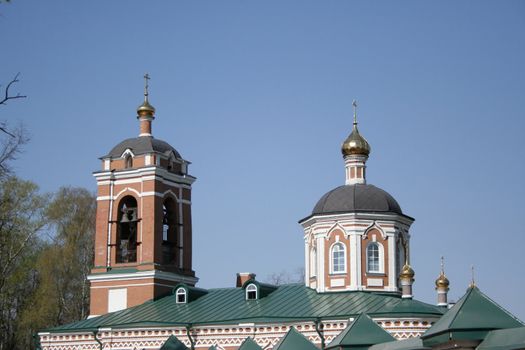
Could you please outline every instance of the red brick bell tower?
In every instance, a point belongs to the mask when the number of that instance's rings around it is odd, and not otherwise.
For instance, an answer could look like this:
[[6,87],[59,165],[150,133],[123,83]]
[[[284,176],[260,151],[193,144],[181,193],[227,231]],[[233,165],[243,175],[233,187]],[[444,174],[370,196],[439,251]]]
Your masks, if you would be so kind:
[[144,101],[137,109],[140,130],[139,137],[127,139],[117,145],[106,155],[102,157],[102,170],[94,173],[98,186],[94,267],[88,278],[91,284],[90,317],[127,308],[170,293],[172,288],[181,282],[194,286],[197,281],[192,265],[191,185],[196,179],[188,174],[188,163],[170,144],[152,137],[152,123],[156,109],[148,101],[148,77],[146,73]]

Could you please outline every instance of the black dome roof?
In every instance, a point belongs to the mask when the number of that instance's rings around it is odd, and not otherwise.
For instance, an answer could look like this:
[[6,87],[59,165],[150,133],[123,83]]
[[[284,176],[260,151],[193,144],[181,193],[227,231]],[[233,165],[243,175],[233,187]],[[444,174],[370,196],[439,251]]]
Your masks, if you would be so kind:
[[311,215],[332,213],[355,212],[357,211],[362,212],[368,211],[373,212],[387,212],[401,214],[403,215],[401,208],[395,199],[387,192],[375,186],[366,184],[356,184],[352,185],[344,185],[331,190],[322,197],[315,206]]
[[181,158],[180,154],[170,145],[166,142],[161,140],[156,139],[151,136],[140,136],[142,137],[130,138],[125,140],[121,142],[117,145],[105,156],[102,158],[112,157],[110,158],[120,157],[126,149],[130,149],[135,155],[140,154],[155,152],[167,154],[173,151],[175,156],[178,158]]

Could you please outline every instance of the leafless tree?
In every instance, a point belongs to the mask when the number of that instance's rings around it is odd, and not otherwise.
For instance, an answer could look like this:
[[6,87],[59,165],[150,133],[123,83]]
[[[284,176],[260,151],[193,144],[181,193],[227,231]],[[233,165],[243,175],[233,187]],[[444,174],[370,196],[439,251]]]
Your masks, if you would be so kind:
[[[9,161],[16,159],[17,154],[21,151],[21,146],[29,141],[24,128],[20,125],[12,129],[10,129],[7,121],[0,121],[0,133],[3,133],[0,143],[0,177],[10,173]],[[12,94],[10,90],[15,83],[19,82],[18,78],[21,73],[17,73],[13,79],[6,85],[4,92],[0,101],[0,105],[6,105],[9,100],[24,98],[26,98],[26,96],[19,93]]]
[[[8,99],[9,100],[22,98],[26,98],[27,96],[19,94],[18,92],[15,96],[10,94],[10,89],[12,85],[20,81],[18,79],[20,73],[17,73],[13,79],[8,83],[5,89],[5,93],[3,98],[4,99],[0,100],[0,104],[4,104],[3,105],[7,104]],[[7,131],[3,130],[1,130],[5,132]]]
[[280,285],[294,283],[300,283],[304,282],[304,268],[298,268],[292,273],[284,270],[278,273],[273,273],[267,277],[266,281],[271,284],[279,286]]

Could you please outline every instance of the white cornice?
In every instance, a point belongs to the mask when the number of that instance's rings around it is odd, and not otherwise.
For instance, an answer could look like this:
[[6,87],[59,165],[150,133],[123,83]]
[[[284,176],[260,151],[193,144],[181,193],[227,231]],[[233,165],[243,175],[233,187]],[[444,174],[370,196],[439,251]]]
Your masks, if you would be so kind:
[[176,183],[177,184],[181,184],[179,183],[190,185],[197,179],[190,175],[181,175],[170,173],[165,169],[154,166],[146,167],[134,169],[113,171],[104,171],[94,172],[93,175],[99,184],[109,183],[110,180],[116,181],[129,179],[149,177],[152,179]]
[[392,213],[377,213],[355,212],[350,213],[330,214],[320,214],[314,215],[305,220],[299,223],[305,228],[317,223],[326,223],[335,221],[340,222],[344,220],[355,221],[362,220],[385,221],[396,222],[405,225],[409,227],[415,220],[406,216]]
[[87,278],[89,281],[96,282],[128,281],[131,280],[150,278],[160,279],[169,281],[185,283],[190,284],[196,284],[199,279],[196,277],[192,277],[169,272],[162,271],[158,270],[150,270],[146,271],[140,271],[129,273],[108,273],[87,275]]

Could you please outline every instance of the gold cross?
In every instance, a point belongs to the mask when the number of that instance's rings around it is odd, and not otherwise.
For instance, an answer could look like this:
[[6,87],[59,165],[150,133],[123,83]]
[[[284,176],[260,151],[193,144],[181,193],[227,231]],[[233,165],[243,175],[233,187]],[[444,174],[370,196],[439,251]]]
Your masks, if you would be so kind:
[[148,73],[147,72],[144,76],[145,82],[145,90],[144,95],[147,96],[148,96],[148,86],[149,88],[148,81],[151,79]]
[[354,99],[352,104],[353,108],[354,116],[354,125],[357,125],[357,101]]

